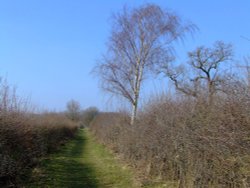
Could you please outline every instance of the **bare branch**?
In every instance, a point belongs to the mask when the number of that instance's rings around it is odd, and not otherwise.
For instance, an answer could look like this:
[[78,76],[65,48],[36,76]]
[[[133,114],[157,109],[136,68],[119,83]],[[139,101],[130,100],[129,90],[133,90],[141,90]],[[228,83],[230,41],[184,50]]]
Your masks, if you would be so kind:
[[189,60],[187,63],[193,71],[185,74],[189,74],[184,78],[180,79],[181,75],[183,78],[185,70],[176,74],[176,70],[178,72],[179,67],[173,68],[167,68],[171,70],[165,71],[166,76],[168,76],[173,82],[177,90],[178,90],[187,95],[195,97],[201,97],[201,95],[207,95],[209,99],[207,100],[211,101],[213,96],[216,92],[220,90],[220,86],[224,78],[221,74],[221,69],[219,68],[220,64],[228,61],[232,59],[233,55],[232,48],[232,44],[226,44],[220,41],[215,43],[213,48],[207,48],[203,46],[199,47],[192,52],[188,52]]

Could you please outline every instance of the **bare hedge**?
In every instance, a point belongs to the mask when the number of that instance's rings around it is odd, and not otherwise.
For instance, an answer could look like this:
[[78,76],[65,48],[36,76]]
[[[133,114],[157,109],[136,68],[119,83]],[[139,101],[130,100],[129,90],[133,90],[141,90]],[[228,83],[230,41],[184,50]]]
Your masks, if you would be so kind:
[[99,140],[119,154],[147,177],[156,177],[168,181],[175,181],[180,188],[186,187],[195,188],[207,187],[230,188],[243,188],[250,187],[250,108],[248,94],[237,98],[235,93],[226,97],[217,97],[216,102],[212,105],[208,105],[202,101],[197,101],[186,98],[179,99],[163,98],[156,100],[147,105],[133,126],[129,125],[126,115],[118,114],[104,114],[98,115],[92,123],[91,128]]
[[33,167],[38,164],[40,158],[53,151],[68,139],[73,137],[78,127],[71,121],[64,116],[60,114],[49,113],[43,114],[35,114],[30,111],[32,111],[28,102],[17,96],[14,88],[8,85],[6,81],[0,83],[0,187],[20,187],[20,180],[26,177],[28,171]]
[[73,137],[77,129],[77,127],[64,117],[53,115],[41,115],[36,117],[28,118],[23,115],[7,114],[9,115],[1,115],[0,118],[0,182],[0,186],[17,186],[19,182],[20,178],[26,175],[27,171],[28,170],[38,163],[40,158],[53,151],[64,142],[68,139]]

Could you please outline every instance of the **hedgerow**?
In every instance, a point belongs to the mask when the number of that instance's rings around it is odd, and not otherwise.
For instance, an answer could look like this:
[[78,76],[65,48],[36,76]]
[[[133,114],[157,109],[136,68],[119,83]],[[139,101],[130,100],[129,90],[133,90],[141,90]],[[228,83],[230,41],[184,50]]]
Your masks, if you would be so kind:
[[40,158],[51,152],[55,151],[57,148],[67,140],[73,137],[77,129],[77,125],[61,114],[49,113],[35,114],[27,109],[27,104],[24,100],[20,100],[16,95],[13,89],[5,83],[0,86],[0,187],[18,187],[21,180],[25,179],[31,168],[38,164]]

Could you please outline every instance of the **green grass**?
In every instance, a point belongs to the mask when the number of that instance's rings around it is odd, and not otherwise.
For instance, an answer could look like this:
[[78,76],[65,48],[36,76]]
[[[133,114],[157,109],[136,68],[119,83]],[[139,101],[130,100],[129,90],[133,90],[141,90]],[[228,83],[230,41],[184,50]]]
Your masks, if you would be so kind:
[[96,188],[98,187],[103,188],[107,187],[118,188],[129,188],[138,187],[134,185],[132,173],[127,169],[120,165],[114,158],[110,152],[105,149],[102,145],[98,144],[87,130],[80,130],[77,135],[75,139],[64,146],[58,153],[51,155],[46,159],[42,160],[40,167],[33,170],[33,175],[32,177],[25,187],[37,187],[80,188]]
[[33,170],[31,179],[25,183],[25,188],[136,188],[140,187],[149,188],[170,188],[177,187],[172,183],[154,182],[149,182],[143,186],[140,186],[140,183],[135,180],[132,170],[123,165],[117,160],[115,158],[112,153],[96,141],[89,131],[85,129],[81,129],[78,133],[75,139],[71,141],[61,148],[61,150],[42,160],[40,165]]

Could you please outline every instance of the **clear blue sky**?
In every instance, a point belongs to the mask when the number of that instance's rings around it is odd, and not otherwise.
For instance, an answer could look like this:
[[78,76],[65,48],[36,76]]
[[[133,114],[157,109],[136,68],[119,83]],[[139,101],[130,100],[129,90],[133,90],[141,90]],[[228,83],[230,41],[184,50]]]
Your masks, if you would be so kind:
[[194,23],[201,29],[192,37],[188,38],[184,44],[178,44],[176,49],[179,59],[184,59],[184,54],[189,51],[200,45],[210,45],[217,40],[222,40],[234,44],[235,53],[238,59],[250,54],[250,41],[245,40],[240,37],[242,35],[250,38],[250,0],[217,0],[203,1],[193,0],[189,1],[185,0],[154,0],[150,1],[136,0],[107,0],[107,1],[95,0],[0,0],[0,75],[6,77],[10,83],[17,86],[19,95],[24,96],[31,96],[33,103],[41,107],[53,110],[63,110],[67,101],[73,98],[79,101],[84,108],[91,106],[96,106],[102,109],[106,109],[107,101],[108,97],[99,89],[97,79],[92,76],[90,72],[97,60],[105,50],[105,43],[108,39],[110,28],[110,24],[109,19],[112,13],[120,10],[124,4],[131,6],[135,6],[140,5],[146,2],[151,2],[176,11],[181,17]]

